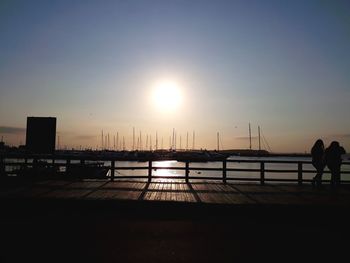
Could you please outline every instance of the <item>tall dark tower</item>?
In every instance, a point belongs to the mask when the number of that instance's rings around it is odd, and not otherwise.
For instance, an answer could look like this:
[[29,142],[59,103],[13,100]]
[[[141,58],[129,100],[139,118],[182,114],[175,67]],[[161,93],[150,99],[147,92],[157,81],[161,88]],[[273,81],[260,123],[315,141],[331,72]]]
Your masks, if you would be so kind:
[[27,117],[26,141],[26,149],[28,152],[42,154],[50,154],[54,153],[55,149],[56,135],[56,118],[52,117]]

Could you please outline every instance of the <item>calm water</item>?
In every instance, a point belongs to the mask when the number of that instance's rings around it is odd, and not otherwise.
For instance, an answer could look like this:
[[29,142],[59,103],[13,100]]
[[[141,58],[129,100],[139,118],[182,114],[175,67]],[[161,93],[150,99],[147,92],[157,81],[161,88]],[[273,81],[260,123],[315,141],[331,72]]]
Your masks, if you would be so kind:
[[[147,169],[143,170],[118,170],[117,167],[147,167],[149,162],[121,161],[115,162],[116,170],[115,176],[144,176],[148,173]],[[237,160],[269,160],[292,161],[310,161],[310,158],[292,157],[239,157],[235,156],[228,159]],[[185,172],[184,170],[153,169],[152,174],[154,177],[161,176],[171,176],[175,178],[179,176],[184,176]],[[202,176],[200,177],[216,177],[221,180],[222,176],[222,171],[212,171],[190,170],[190,177]],[[233,163],[227,162],[227,168],[246,169],[260,169],[260,163],[253,163],[235,162]],[[249,172],[227,171],[227,177],[237,177],[260,178],[260,172]],[[153,167],[185,167],[185,163],[174,161],[153,161]],[[265,169],[297,170],[297,164],[275,164],[265,163]],[[201,163],[190,163],[190,168],[222,168],[222,162],[213,162]],[[297,179],[297,173],[273,173],[265,172],[265,178],[276,178]],[[312,179],[315,173],[303,173],[303,179]],[[303,164],[303,170],[314,170],[313,166],[310,164]],[[346,171],[350,171],[350,165],[347,164],[342,166],[342,170]],[[342,179],[350,180],[350,174],[342,175]],[[325,174],[323,179],[329,179],[330,175]],[[110,162],[104,162],[104,166],[110,166]],[[56,161],[56,163],[63,163],[66,161]],[[79,163],[79,161],[72,161],[72,163]],[[17,161],[23,161],[22,159]],[[28,160],[30,163],[32,160]],[[10,170],[13,167],[9,167]]]
[[[282,157],[263,157],[259,158],[255,157],[235,157],[237,156],[228,159],[237,160],[269,160],[292,161],[310,161],[310,158]],[[152,174],[154,176],[171,176],[175,177],[180,176],[184,176],[185,171],[183,170],[153,169]],[[222,171],[212,171],[190,170],[190,176],[195,177],[195,176],[208,177],[218,177],[218,180],[222,178]],[[227,163],[227,168],[246,169],[260,169],[260,163],[238,163]],[[239,177],[260,178],[260,172],[249,172],[227,171],[227,177]],[[115,176],[131,176],[146,175],[148,170],[116,170]],[[185,163],[174,161],[157,161],[153,163],[153,167],[185,167]],[[265,169],[297,170],[297,164],[270,164],[265,164]],[[190,163],[190,168],[222,168],[222,162],[208,162],[206,163]],[[297,179],[297,173],[271,173],[265,172],[265,178],[276,178]],[[148,162],[116,162],[116,167],[144,167],[148,166]],[[314,167],[310,164],[303,164],[303,170],[314,170]],[[315,173],[304,173],[303,176],[306,179],[312,179]],[[342,170],[350,171],[350,165],[343,165]],[[343,175],[342,179],[350,180],[350,175]],[[325,174],[323,179],[329,179],[330,176]],[[108,162],[106,165],[110,165]]]

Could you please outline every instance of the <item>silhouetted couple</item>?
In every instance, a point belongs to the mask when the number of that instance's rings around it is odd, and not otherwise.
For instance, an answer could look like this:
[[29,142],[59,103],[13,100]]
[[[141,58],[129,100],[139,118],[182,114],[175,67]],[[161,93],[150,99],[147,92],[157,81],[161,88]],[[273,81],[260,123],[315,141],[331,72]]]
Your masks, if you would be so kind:
[[316,168],[317,174],[313,179],[312,184],[317,186],[321,186],[322,180],[323,171],[326,165],[331,173],[331,186],[338,186],[340,183],[340,169],[342,161],[342,155],[346,153],[343,147],[341,147],[337,141],[333,141],[327,149],[324,148],[324,144],[322,140],[318,139],[313,146],[311,150],[312,162],[313,166]]

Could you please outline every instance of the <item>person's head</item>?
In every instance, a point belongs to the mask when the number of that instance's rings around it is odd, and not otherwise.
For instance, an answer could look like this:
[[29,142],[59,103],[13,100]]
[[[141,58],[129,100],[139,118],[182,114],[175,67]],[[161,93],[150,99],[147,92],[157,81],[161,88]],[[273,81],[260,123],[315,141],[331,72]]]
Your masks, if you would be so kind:
[[319,139],[315,142],[314,147],[320,148],[324,148],[324,143],[322,139]]
[[335,149],[340,147],[340,145],[338,141],[332,141],[329,147],[330,148]]

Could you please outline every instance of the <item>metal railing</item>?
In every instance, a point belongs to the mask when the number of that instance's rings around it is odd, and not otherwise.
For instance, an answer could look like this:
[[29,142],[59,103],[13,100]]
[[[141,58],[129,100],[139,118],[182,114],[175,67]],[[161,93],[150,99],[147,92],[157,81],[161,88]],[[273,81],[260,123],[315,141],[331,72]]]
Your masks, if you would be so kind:
[[[179,167],[168,167],[154,166],[154,162],[159,162],[152,160],[147,161],[148,166],[117,166],[115,162],[126,161],[115,158],[105,157],[71,156],[61,156],[49,155],[45,156],[29,155],[25,156],[0,156],[0,165],[3,169],[3,173],[8,174],[14,173],[14,171],[6,171],[10,167],[21,167],[30,168],[37,164],[33,160],[46,160],[45,166],[59,168],[63,166],[65,170],[75,162],[82,165],[89,161],[110,163],[110,165],[104,165],[103,168],[108,168],[110,172],[109,179],[113,181],[120,179],[132,178],[137,179],[141,178],[146,179],[150,182],[154,178],[159,178],[184,179],[187,183],[190,180],[220,180],[225,183],[229,181],[253,181],[258,182],[263,185],[266,182],[296,182],[299,186],[305,182],[309,182],[312,180],[304,178],[304,174],[316,174],[315,169],[304,169],[305,165],[310,165],[312,161],[290,160],[260,160],[262,159],[250,160],[232,159],[221,161],[220,167],[199,167],[194,165],[198,162],[185,161],[183,166]],[[177,170],[184,171],[183,175],[177,176],[172,176],[160,175],[154,176],[153,170]],[[148,174],[142,175],[116,175],[117,170],[146,170]],[[295,164],[295,169],[267,169],[265,164]],[[220,172],[221,176],[192,176],[189,171],[207,171]],[[258,164],[258,168],[233,168],[228,165],[232,163],[249,163]],[[267,178],[266,173],[289,174],[294,174],[296,178]],[[242,176],[228,176],[228,172],[251,173],[258,173],[260,177]],[[341,175],[350,174],[350,169],[342,169]],[[350,162],[343,162],[341,167],[350,166]],[[343,180],[340,183],[350,183],[350,180]],[[328,169],[323,172],[329,174]],[[322,180],[326,182],[330,180]]]

